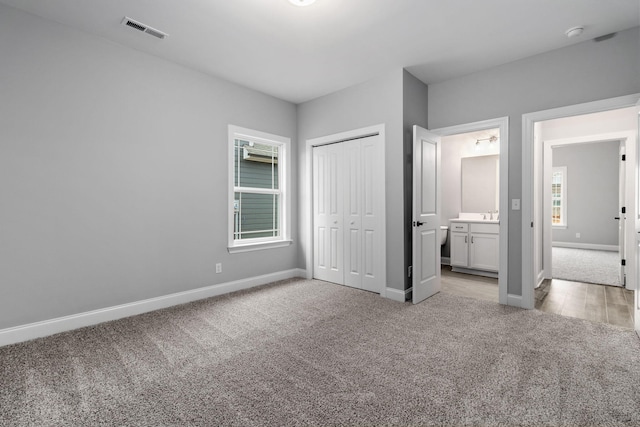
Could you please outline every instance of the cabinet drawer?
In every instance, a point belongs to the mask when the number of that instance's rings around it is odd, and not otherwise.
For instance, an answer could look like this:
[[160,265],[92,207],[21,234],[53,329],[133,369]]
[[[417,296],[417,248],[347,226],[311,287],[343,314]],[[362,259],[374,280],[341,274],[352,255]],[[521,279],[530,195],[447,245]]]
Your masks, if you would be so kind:
[[499,224],[489,224],[475,223],[471,223],[470,227],[470,231],[473,233],[477,233],[498,234],[499,232]]
[[467,223],[451,223],[451,225],[450,230],[453,232],[467,232],[469,224]]

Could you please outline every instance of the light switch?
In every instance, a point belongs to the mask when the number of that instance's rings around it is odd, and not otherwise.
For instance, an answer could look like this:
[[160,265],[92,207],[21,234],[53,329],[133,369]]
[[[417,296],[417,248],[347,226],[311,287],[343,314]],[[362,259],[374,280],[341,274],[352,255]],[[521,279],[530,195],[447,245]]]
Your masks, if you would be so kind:
[[520,210],[520,199],[512,199],[512,210]]

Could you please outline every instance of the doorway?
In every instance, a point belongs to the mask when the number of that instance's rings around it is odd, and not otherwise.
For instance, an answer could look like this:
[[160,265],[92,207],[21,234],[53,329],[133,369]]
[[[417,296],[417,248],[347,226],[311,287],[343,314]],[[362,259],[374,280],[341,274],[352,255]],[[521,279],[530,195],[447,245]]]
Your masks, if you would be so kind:
[[[552,220],[544,213],[542,192],[543,142],[538,131],[543,121],[566,118],[578,121],[580,115],[611,112],[631,107],[631,112],[635,111],[640,94],[627,96],[538,112],[523,115],[523,152],[522,227],[523,253],[522,288],[524,308],[534,308],[535,303],[534,288],[542,282],[551,278],[549,253],[543,249],[551,240],[544,230],[544,225]],[[636,262],[634,254],[637,252],[635,234],[637,215],[637,192],[636,179],[637,159],[636,152],[638,125],[636,111],[629,118],[629,125],[626,130],[619,127],[612,129],[605,135],[602,122],[592,121],[587,125],[599,130],[600,134],[593,132],[600,140],[626,140],[626,158],[632,160],[626,162],[626,186],[625,191],[627,226],[624,232],[624,251],[626,255],[626,285],[628,289],[636,289]],[[631,306],[636,318],[638,311],[637,291]],[[567,132],[572,127],[568,126],[563,130]],[[612,127],[617,124],[611,121]]]
[[[499,220],[499,232],[498,289],[498,299],[501,304],[520,306],[520,296],[509,296],[507,288],[508,266],[508,228],[509,220],[508,195],[509,121],[508,117],[493,119],[437,129],[430,131],[444,138],[455,135],[481,132],[493,129],[498,129],[500,137],[497,142],[497,152],[499,152],[498,187],[499,200],[498,204]],[[454,210],[443,212],[442,220],[446,222],[441,225],[448,225],[450,218],[455,218],[460,211],[454,212]],[[491,141],[480,138],[475,138],[483,140],[478,142],[478,149],[484,149],[491,144]],[[443,171],[448,167],[443,163]],[[477,147],[474,141],[473,150]]]

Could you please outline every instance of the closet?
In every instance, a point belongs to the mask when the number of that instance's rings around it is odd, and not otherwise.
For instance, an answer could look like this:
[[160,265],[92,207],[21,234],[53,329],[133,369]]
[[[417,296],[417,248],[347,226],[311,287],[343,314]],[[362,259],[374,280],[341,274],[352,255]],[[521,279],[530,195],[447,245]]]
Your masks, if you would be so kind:
[[314,278],[379,293],[384,290],[385,280],[382,274],[386,260],[383,235],[384,227],[384,146],[380,135],[376,135],[313,147],[313,204]]

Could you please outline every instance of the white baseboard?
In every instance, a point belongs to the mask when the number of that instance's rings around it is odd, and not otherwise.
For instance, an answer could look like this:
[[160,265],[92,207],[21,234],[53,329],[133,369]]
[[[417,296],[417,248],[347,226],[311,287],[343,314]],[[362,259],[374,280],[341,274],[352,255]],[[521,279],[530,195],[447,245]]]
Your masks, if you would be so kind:
[[148,312],[232,292],[246,289],[276,281],[297,277],[306,277],[306,270],[300,269],[292,269],[200,288],[120,305],[33,323],[0,330],[0,346],[8,345],[75,329]]
[[441,257],[441,265],[445,265],[449,266],[450,264],[450,257]]
[[619,245],[613,245],[593,244],[585,243],[563,242],[552,242],[552,246],[557,247],[571,248],[584,249],[597,250],[619,252]]
[[405,290],[400,290],[392,288],[387,287],[386,290],[385,294],[386,298],[399,302],[406,302],[407,298],[407,295],[412,292],[412,288]]
[[519,295],[508,294],[507,297],[507,305],[512,306],[518,307],[522,307],[522,297],[523,296]]
[[456,272],[467,274],[480,276],[492,278],[498,278],[498,272],[485,271],[481,270],[472,269],[453,266],[451,271]]

